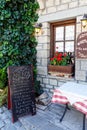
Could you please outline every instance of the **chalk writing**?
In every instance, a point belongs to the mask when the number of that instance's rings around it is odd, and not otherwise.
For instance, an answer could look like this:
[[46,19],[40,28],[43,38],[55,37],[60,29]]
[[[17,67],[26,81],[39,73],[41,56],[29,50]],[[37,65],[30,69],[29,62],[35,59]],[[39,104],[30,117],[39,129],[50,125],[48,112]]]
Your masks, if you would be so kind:
[[22,66],[18,67],[14,66],[12,66],[7,69],[9,69],[8,73],[9,81],[10,92],[11,91],[12,111],[14,122],[19,118],[17,117],[20,117],[24,115],[26,115],[30,113],[35,114],[36,112],[35,99],[34,95],[33,80],[33,71],[31,66]]

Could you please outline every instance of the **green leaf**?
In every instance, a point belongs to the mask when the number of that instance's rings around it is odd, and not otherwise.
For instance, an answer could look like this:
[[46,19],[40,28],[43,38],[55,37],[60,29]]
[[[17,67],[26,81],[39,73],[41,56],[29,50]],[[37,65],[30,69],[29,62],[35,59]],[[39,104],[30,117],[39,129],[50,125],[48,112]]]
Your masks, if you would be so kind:
[[[35,36],[33,35],[34,31],[34,29],[33,25],[37,22],[38,18],[37,9],[39,8],[39,4],[34,0],[0,0],[0,37],[0,78],[1,82],[2,80],[4,81],[0,83],[5,85],[1,85],[5,87],[7,84],[8,79],[7,76],[7,67],[11,65],[24,65],[33,64],[35,70],[34,73],[34,79],[36,79],[36,51],[37,53],[36,48],[37,44]],[[6,69],[3,69],[4,68]]]
[[6,2],[10,2],[12,0],[6,0]]

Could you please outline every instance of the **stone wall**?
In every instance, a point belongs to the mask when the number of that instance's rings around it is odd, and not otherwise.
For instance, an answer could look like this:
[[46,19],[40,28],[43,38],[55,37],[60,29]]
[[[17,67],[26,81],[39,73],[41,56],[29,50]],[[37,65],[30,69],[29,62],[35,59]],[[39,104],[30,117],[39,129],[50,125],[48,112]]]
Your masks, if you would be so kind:
[[39,15],[44,15],[52,13],[61,11],[65,10],[69,10],[70,9],[79,7],[84,6],[86,6],[87,5],[87,1],[85,0],[36,0],[39,2],[40,6],[40,10],[38,11],[39,13]]
[[[81,81],[87,82],[87,59],[76,59],[75,66],[75,78],[76,80]],[[87,28],[82,28],[81,30],[81,22],[82,16],[77,16],[76,29],[76,39],[80,33],[86,31],[87,31]],[[81,3],[83,3],[82,1]],[[87,3],[87,2],[86,1],[86,3]],[[84,13],[85,13],[85,12],[84,11]]]
[[49,62],[50,58],[50,23],[57,21],[63,20],[62,21],[70,19],[76,18],[76,38],[78,37],[78,33],[79,35],[82,31],[86,31],[87,29],[87,28],[82,30],[81,27],[81,21],[83,14],[85,14],[87,11],[87,1],[85,0],[36,0],[38,1],[40,5],[40,9],[38,11],[39,15],[39,19],[38,22],[43,24],[42,29],[42,34],[39,36],[37,36],[38,43],[37,50],[37,62],[38,76],[38,80],[40,80],[42,85],[43,89],[51,93],[52,95],[53,90],[58,87],[62,84],[67,81],[71,81],[75,82],[86,83],[87,81],[87,59],[83,60],[84,59],[75,59],[75,76],[72,80],[72,78],[62,78],[50,76],[48,74],[47,66]]

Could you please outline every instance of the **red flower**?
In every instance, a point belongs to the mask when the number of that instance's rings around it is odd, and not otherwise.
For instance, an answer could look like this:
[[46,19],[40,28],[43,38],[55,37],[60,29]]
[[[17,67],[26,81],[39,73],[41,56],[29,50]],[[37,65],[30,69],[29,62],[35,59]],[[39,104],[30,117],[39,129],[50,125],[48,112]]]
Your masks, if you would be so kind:
[[66,55],[68,54],[64,53],[64,57],[68,56]]
[[62,57],[62,53],[58,53],[60,54],[57,56]]
[[63,59],[60,57],[58,57],[57,60],[60,61]]
[[54,58],[50,58],[51,62],[53,59]]
[[67,54],[69,53],[64,53],[64,54],[57,51],[56,50],[54,57],[53,56],[50,60],[50,64],[53,65],[65,65],[69,64],[70,60],[69,62],[70,57],[71,56]]

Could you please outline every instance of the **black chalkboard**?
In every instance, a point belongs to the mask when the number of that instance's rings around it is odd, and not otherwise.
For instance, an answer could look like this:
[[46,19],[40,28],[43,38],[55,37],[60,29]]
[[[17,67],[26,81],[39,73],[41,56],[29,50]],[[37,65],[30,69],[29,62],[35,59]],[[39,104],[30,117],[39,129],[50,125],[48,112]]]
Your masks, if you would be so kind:
[[9,85],[8,92],[9,90],[8,95],[8,109],[12,108],[10,109],[12,109],[13,121],[13,122],[17,121],[19,117],[26,115],[30,113],[33,115],[36,114],[35,98],[34,95],[33,80],[33,72],[32,65],[28,65],[30,66],[12,66],[8,67],[8,77]]

